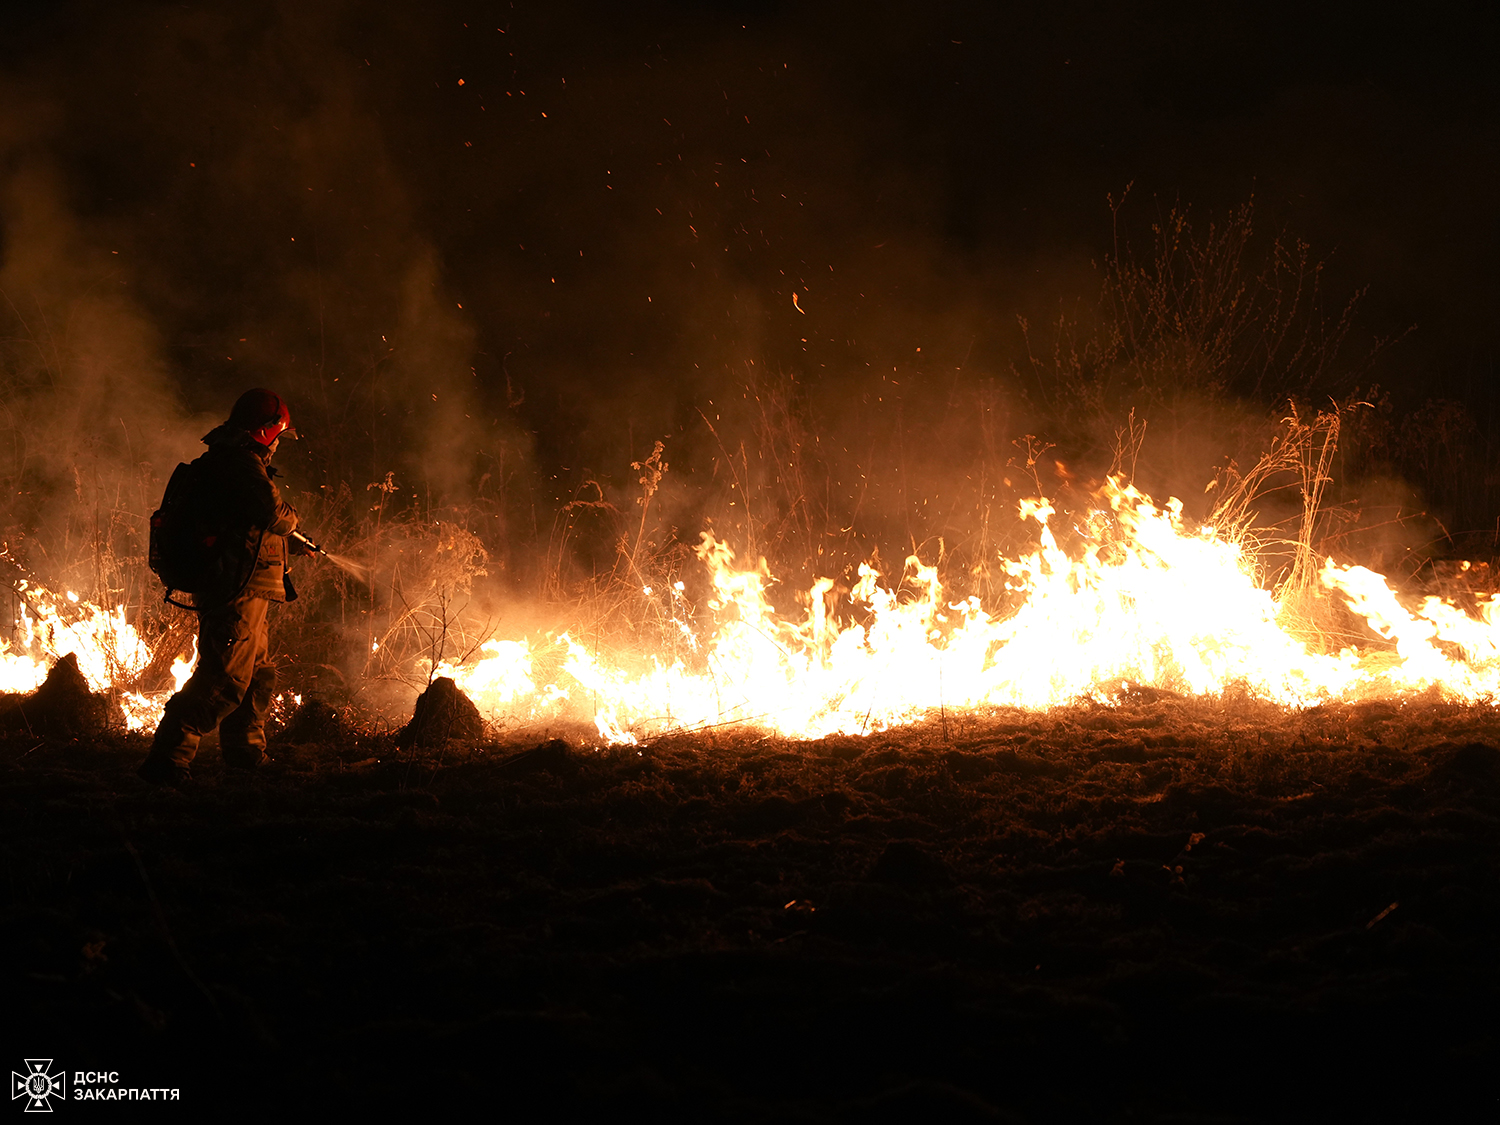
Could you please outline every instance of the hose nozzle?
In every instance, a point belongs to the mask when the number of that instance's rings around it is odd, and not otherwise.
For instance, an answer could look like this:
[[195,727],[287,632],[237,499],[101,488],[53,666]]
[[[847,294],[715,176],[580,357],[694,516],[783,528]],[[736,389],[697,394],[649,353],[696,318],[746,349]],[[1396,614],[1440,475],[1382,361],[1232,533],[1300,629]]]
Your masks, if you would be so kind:
[[299,531],[295,530],[289,533],[288,538],[295,540],[308,550],[315,553],[328,554],[324,549]]

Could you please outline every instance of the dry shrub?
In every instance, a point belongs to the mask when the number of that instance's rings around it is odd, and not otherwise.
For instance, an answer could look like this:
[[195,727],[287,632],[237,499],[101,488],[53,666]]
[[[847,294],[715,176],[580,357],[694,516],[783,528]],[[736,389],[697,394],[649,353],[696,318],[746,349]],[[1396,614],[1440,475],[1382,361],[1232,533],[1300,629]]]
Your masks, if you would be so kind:
[[1360,294],[1353,296],[1332,316],[1323,311],[1321,282],[1323,265],[1304,242],[1281,233],[1265,239],[1255,229],[1253,199],[1220,220],[1195,228],[1187,208],[1175,206],[1151,226],[1151,251],[1143,261],[1135,256],[1121,222],[1127,192],[1111,201],[1114,235],[1113,250],[1104,260],[1100,298],[1094,309],[1058,318],[1049,357],[1032,352],[1029,326],[1022,320],[1030,370],[1040,396],[1063,431],[1100,435],[1113,433],[1121,418],[1155,419],[1178,408],[1225,400],[1259,409],[1337,389],[1346,373],[1338,361]]
[[477,536],[457,526],[444,524],[426,525],[414,522],[385,528],[372,554],[383,560],[371,626],[372,649],[362,670],[366,677],[409,679],[419,658],[431,668],[444,661],[467,659],[489,635],[489,629],[466,613],[474,581],[486,573],[487,552]]
[[694,574],[694,552],[663,520],[656,500],[670,467],[663,441],[654,441],[652,451],[630,464],[638,491],[630,508],[623,509],[606,499],[602,484],[590,479],[557,514],[549,541],[543,587],[551,633],[565,633],[600,652],[602,645],[623,656],[642,652],[673,653],[680,634],[671,623],[691,610],[678,584]]
[[[1225,538],[1240,545],[1262,568],[1261,583],[1275,592],[1282,626],[1320,647],[1328,647],[1334,634],[1343,637],[1347,631],[1346,617],[1327,596],[1319,578],[1329,541],[1337,535],[1337,527],[1355,517],[1347,508],[1329,508],[1325,504],[1343,418],[1360,404],[1336,404],[1305,419],[1294,402],[1267,450],[1244,474],[1231,462],[1209,483],[1216,500],[1208,521]],[[1260,506],[1276,492],[1295,491],[1298,511],[1291,518],[1274,523],[1261,523]]]
[[1350,481],[1397,480],[1414,483],[1405,488],[1407,510],[1433,521],[1436,533],[1424,552],[1462,557],[1492,557],[1500,553],[1500,473],[1491,438],[1483,431],[1465,403],[1440,398],[1428,399],[1410,411],[1399,408],[1389,392],[1376,385],[1360,395],[1371,407],[1352,420],[1343,443],[1343,475]]

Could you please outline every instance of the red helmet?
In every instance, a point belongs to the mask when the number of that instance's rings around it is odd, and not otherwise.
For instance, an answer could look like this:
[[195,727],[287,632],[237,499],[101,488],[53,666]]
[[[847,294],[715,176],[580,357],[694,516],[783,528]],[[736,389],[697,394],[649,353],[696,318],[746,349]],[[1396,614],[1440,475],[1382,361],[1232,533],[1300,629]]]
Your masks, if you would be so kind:
[[257,387],[242,394],[233,406],[227,424],[246,430],[254,441],[268,447],[281,436],[285,435],[295,439],[298,435],[291,425],[289,411],[284,401],[274,392]]

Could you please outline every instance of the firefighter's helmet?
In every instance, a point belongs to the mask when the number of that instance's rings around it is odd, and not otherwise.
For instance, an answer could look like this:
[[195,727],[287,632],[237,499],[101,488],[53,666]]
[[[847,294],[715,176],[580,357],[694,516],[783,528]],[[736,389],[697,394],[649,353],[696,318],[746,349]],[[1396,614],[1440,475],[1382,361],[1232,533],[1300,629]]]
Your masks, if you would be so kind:
[[261,388],[257,388],[244,392],[235,403],[228,420],[228,424],[246,430],[253,440],[267,448],[280,437],[285,436],[295,439],[298,435],[291,423],[289,410],[285,402],[274,392]]

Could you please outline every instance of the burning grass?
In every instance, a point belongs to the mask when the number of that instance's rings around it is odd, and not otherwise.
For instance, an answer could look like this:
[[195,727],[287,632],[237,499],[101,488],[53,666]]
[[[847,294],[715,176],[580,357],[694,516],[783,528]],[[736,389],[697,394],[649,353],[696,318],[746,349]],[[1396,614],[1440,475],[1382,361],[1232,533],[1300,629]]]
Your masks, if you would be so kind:
[[1019,514],[1036,525],[1039,542],[1030,553],[998,561],[1008,580],[999,606],[948,592],[937,568],[911,555],[899,577],[885,577],[863,562],[851,588],[820,577],[806,593],[800,615],[781,612],[771,599],[773,579],[764,559],[747,566],[708,532],[697,549],[709,587],[695,598],[682,580],[640,587],[642,606],[657,613],[655,641],[600,655],[567,631],[538,640],[485,641],[476,661],[445,663],[435,669],[471,693],[492,721],[523,730],[568,718],[592,721],[606,743],[627,744],[667,732],[741,725],[795,737],[875,732],[931,714],[1004,704],[1041,710],[1083,699],[1103,703],[1132,686],[1205,695],[1235,690],[1291,707],[1434,692],[1441,698],[1487,702],[1500,693],[1500,643],[1494,631],[1495,593],[1471,591],[1467,609],[1437,595],[1404,599],[1378,573],[1326,559],[1315,569],[1310,541],[1324,471],[1338,423],[1308,427],[1292,418],[1292,444],[1323,446],[1303,483],[1306,513],[1288,566],[1273,583],[1250,535],[1249,495],[1230,499],[1229,530],[1189,526],[1176,499],[1161,506],[1115,477],[1091,497],[1061,512],[1045,499],[1022,500]]
[[[1358,399],[1337,360],[1355,305],[1324,315],[1318,262],[1295,240],[1257,237],[1249,205],[1197,231],[1180,208],[1152,227],[1152,252],[1137,260],[1118,226],[1093,314],[1060,320],[1050,360],[1031,354],[1012,382],[1037,381],[1047,416],[1023,419],[993,380],[954,381],[942,426],[925,437],[930,467],[879,436],[890,420],[843,395],[821,416],[814,386],[747,366],[739,406],[694,407],[702,426],[628,453],[628,484],[584,472],[547,532],[514,467],[435,499],[431,484],[386,470],[360,488],[372,460],[341,443],[354,405],[321,386],[326,464],[293,471],[332,483],[294,494],[306,527],[334,553],[298,571],[303,597],[278,610],[272,636],[290,700],[318,700],[361,720],[405,721],[414,698],[435,679],[452,678],[506,735],[583,722],[612,745],[734,724],[802,738],[875,731],[974,708],[1106,702],[1125,685],[1212,695],[1234,689],[1293,706],[1428,692],[1467,701],[1495,698],[1500,680],[1491,591],[1474,590],[1462,611],[1352,564],[1376,561],[1351,549],[1355,511],[1328,503],[1341,432],[1363,432],[1380,396]],[[155,496],[151,463],[108,469],[129,428],[90,448],[97,493],[89,509],[76,464],[72,499],[31,511],[56,489],[16,443],[0,473],[17,496],[5,551],[14,622],[0,653],[5,690],[30,691],[70,651],[94,690],[108,693],[131,729],[148,729],[189,664],[192,620],[157,604],[142,560],[142,517]],[[1149,498],[1130,476],[1154,471],[1158,452],[1224,440],[1230,457],[1198,504]],[[834,466],[832,446],[850,418],[867,422],[872,459]],[[1295,404],[1339,382],[1341,399],[1313,414]],[[923,394],[892,400],[900,436]],[[1065,451],[1031,435],[1006,444],[1022,422],[1065,443]],[[19,366],[0,399],[32,394]],[[518,536],[512,516],[526,498],[533,530]],[[1180,442],[1189,417],[1209,428],[1204,441]],[[1115,434],[1110,473],[1103,470],[1106,434]],[[521,577],[523,555],[542,563]],[[1060,457],[1084,459],[1076,476]]]
[[501,1096],[512,1112],[641,1112],[727,1119],[836,1121],[1011,1113],[1014,1120],[1322,1120],[1362,1111],[1445,1117],[1482,1089],[1500,986],[1490,940],[1500,916],[1500,723],[1493,708],[1417,701],[1330,705],[1296,712],[1248,699],[1135,691],[1112,706],[978,712],[870,735],[796,741],[735,730],[670,734],[631,748],[454,742],[402,751],[392,733],[347,731],[332,742],[277,743],[277,770],[249,779],[222,772],[211,749],[185,792],[147,790],[128,774],[145,747],[138,736],[67,742],[13,736],[0,743],[0,835],[10,871],[1,952],[16,973],[14,1019],[60,1059],[104,1058],[142,1083],[179,1085],[195,1105],[371,1105],[423,1089],[435,1108],[480,1107]]
[[[1293,417],[1287,447],[1322,446],[1314,468],[1303,464],[1304,515],[1290,562],[1273,585],[1252,529],[1250,480],[1272,475],[1288,448],[1272,450],[1273,468],[1234,483],[1223,514],[1229,530],[1188,524],[1176,499],[1161,506],[1117,477],[1063,511],[1041,497],[1020,502],[1021,519],[1035,524],[1038,543],[1028,554],[997,560],[1007,578],[999,605],[948,592],[938,567],[911,555],[896,581],[863,562],[849,588],[821,576],[803,596],[801,614],[787,614],[771,600],[774,581],[764,558],[748,565],[706,531],[696,553],[707,581],[640,585],[634,609],[618,604],[589,643],[567,631],[502,639],[450,600],[481,574],[486,552],[473,536],[449,528],[405,539],[413,557],[392,570],[390,621],[365,658],[358,688],[425,668],[426,686],[456,685],[455,699],[480,712],[466,718],[468,738],[481,736],[481,715],[500,731],[539,731],[560,723],[589,722],[606,745],[628,745],[667,734],[737,726],[798,738],[880,731],[931,715],[1005,705],[1041,710],[1082,700],[1103,704],[1132,689],[1214,695],[1231,691],[1294,707],[1434,693],[1436,698],[1486,703],[1500,694],[1500,649],[1494,592],[1465,589],[1465,605],[1437,595],[1403,599],[1382,575],[1327,558],[1315,573],[1311,540],[1323,475],[1338,423],[1308,427]],[[0,647],[13,682],[23,687],[39,680],[47,661],[68,651],[96,690],[107,693],[131,730],[149,727],[167,692],[141,693],[144,679],[162,663],[119,608],[113,612],[27,584],[15,643]],[[336,667],[303,663],[290,686],[296,704],[305,690],[322,697],[330,674],[341,690],[347,683]],[[421,574],[428,595],[414,603],[400,577],[403,564]],[[630,559],[627,576],[613,579],[615,594],[642,578],[642,566]],[[172,674],[180,685],[189,665],[178,657]],[[158,641],[169,648],[179,635],[164,629]]]

